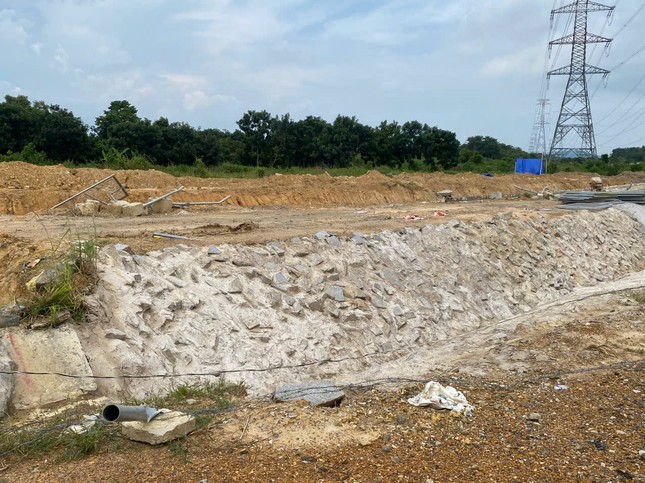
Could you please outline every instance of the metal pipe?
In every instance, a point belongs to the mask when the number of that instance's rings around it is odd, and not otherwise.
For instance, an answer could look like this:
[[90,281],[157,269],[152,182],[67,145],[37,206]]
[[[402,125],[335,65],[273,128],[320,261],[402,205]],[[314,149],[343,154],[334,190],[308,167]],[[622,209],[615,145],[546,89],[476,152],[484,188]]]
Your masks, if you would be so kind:
[[149,201],[146,203],[144,203],[143,207],[146,208],[174,194],[184,190],[184,186],[180,186],[180,187],[174,190],[159,197]]
[[102,412],[102,415],[105,420],[111,422],[134,421],[149,422],[161,413],[161,411],[147,406],[128,406],[111,404],[105,407]]
[[61,202],[49,209],[51,209],[51,210],[55,209],[85,193],[93,189],[111,178],[115,177],[115,175],[113,174],[100,181],[81,191]]
[[186,207],[190,206],[209,205],[218,205],[222,204],[232,197],[232,195],[229,195],[222,199],[223,200],[218,201],[210,202],[212,201],[198,202],[177,202],[173,203],[173,207]]

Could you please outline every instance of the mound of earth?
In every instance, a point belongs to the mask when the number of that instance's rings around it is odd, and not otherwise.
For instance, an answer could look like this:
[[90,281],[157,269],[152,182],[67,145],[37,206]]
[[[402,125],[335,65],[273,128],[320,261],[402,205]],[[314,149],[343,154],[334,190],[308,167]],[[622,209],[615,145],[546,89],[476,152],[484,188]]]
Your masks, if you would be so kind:
[[[118,171],[90,168],[69,169],[64,166],[38,166],[21,162],[0,162],[0,214],[21,214],[44,211],[70,196],[112,174],[116,174],[119,181],[128,187],[130,201],[144,201],[183,185],[187,189],[174,197],[175,201],[217,201],[228,195],[232,195],[228,203],[245,207],[264,206],[322,207],[341,206],[351,207],[439,200],[435,192],[450,189],[458,197],[487,196],[500,192],[503,196],[520,195],[527,189],[538,192],[546,188],[555,191],[585,188],[592,174],[586,173],[562,173],[541,176],[525,175],[505,175],[487,177],[471,173],[458,174],[422,173],[388,176],[372,171],[360,177],[333,177],[329,175],[278,175],[257,179],[225,179],[184,177],[180,178],[154,170],[130,170]],[[604,178],[611,186],[645,181],[645,173],[625,173],[619,176]]]

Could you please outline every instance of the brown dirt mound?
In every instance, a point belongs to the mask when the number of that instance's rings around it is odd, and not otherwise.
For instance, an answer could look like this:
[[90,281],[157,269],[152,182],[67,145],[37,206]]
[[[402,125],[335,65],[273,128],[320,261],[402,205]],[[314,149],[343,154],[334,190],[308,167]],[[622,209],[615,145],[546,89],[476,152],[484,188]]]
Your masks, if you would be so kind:
[[[117,174],[118,179],[129,188],[131,201],[144,201],[182,185],[187,189],[173,198],[177,201],[217,201],[227,195],[232,195],[228,203],[246,207],[263,206],[325,207],[335,206],[358,207],[437,200],[436,192],[450,188],[456,196],[487,196],[496,191],[506,196],[522,194],[522,188],[541,192],[545,187],[553,191],[585,188],[591,173],[562,173],[541,176],[523,175],[501,175],[490,178],[471,173],[451,175],[442,173],[423,174],[417,173],[388,176],[372,171],[360,177],[333,177],[329,175],[276,175],[259,179],[206,179],[190,177],[179,178],[154,170],[140,170],[118,171],[90,168],[69,169],[61,165],[43,167],[21,162],[0,162],[0,214],[23,214],[45,210],[90,185],[112,174]],[[604,178],[611,185],[645,182],[645,173],[626,173],[620,176]]]

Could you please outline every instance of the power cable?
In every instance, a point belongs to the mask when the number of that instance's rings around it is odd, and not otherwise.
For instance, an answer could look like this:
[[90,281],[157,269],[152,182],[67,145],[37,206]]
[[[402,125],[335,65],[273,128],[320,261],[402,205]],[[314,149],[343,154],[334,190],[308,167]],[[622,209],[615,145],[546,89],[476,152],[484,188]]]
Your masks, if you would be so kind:
[[638,81],[636,84],[624,98],[607,114],[597,122],[600,123],[604,121],[604,120],[608,118],[621,107],[624,102],[631,96],[638,87],[643,80],[645,80],[645,73]]
[[391,350],[369,353],[356,357],[345,357],[336,359],[330,358],[298,364],[277,366],[271,366],[264,368],[248,368],[226,369],[210,372],[179,373],[169,374],[119,375],[120,376],[102,375],[91,375],[73,374],[58,372],[36,371],[0,371],[0,374],[13,375],[48,376],[55,376],[73,379],[95,379],[102,380],[127,379],[131,380],[142,379],[157,379],[170,378],[193,377],[219,377],[225,374],[269,372],[286,369],[294,369],[324,364],[334,364],[348,361],[357,360],[389,354],[404,350],[404,348]]

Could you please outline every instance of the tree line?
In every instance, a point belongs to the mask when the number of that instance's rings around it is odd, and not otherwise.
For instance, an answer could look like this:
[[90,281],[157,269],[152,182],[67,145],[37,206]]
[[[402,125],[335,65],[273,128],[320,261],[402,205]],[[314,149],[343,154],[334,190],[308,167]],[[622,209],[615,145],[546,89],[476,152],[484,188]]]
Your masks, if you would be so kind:
[[67,109],[40,101],[31,102],[26,96],[7,96],[0,105],[0,156],[25,151],[42,154],[43,159],[54,162],[92,163],[109,157],[111,153],[128,153],[144,156],[152,164],[161,166],[190,165],[199,162],[207,166],[229,163],[258,167],[289,168],[321,167],[340,168],[356,164],[400,168],[435,170],[447,170],[462,164],[477,164],[486,159],[511,159],[528,155],[520,149],[506,145],[489,136],[471,136],[462,146],[453,132],[416,121],[401,123],[384,121],[375,127],[360,123],[357,118],[339,115],[332,123],[314,115],[296,121],[288,114],[275,116],[265,111],[247,111],[237,122],[238,128],[233,132],[216,129],[197,129],[184,122],[170,122],[165,116],[153,121],[139,116],[137,108],[126,100],[116,100],[89,126]]
[[[18,159],[34,162],[70,162],[78,165],[103,163],[118,167],[114,160],[135,158],[145,161],[140,167],[200,166],[205,168],[226,164],[275,169],[302,168],[341,168],[360,166],[432,171],[441,170],[512,172],[516,157],[538,157],[489,136],[471,136],[461,145],[455,133],[417,121],[401,123],[384,121],[374,127],[360,123],[357,118],[339,115],[332,123],[314,115],[295,121],[288,113],[277,117],[266,111],[248,111],[238,120],[236,130],[200,129],[183,122],[170,122],[165,116],[153,121],[139,116],[136,107],[126,100],[114,100],[90,127],[66,108],[40,101],[31,102],[26,96],[7,96],[0,105],[0,160]],[[549,164],[549,170],[585,170],[605,174],[614,174],[627,169],[642,170],[645,159],[645,147],[639,148],[617,148],[609,155],[593,160],[573,159]]]

